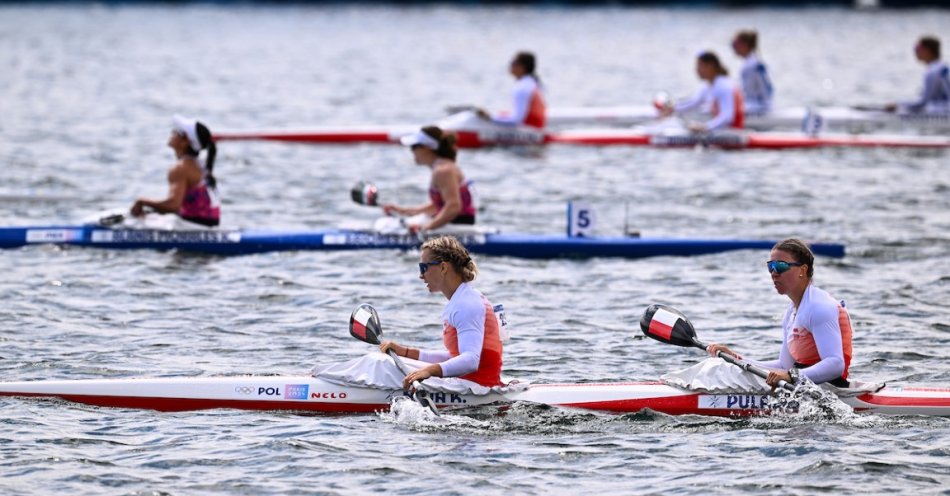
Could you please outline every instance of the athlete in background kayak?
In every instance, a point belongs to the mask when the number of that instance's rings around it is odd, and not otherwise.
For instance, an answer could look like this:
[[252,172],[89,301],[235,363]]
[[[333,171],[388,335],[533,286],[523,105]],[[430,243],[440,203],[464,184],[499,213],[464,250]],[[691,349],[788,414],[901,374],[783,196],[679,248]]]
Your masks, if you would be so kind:
[[[774,388],[780,379],[793,384],[797,382],[799,374],[818,384],[827,382],[839,387],[848,387],[847,378],[852,355],[852,329],[849,315],[843,305],[812,283],[814,271],[814,255],[806,244],[796,239],[785,239],[773,247],[767,266],[776,291],[789,297],[791,302],[783,318],[783,342],[778,359],[770,362],[754,362],[763,367],[771,369],[767,381]],[[706,349],[714,356],[720,351],[739,357],[736,353],[723,345],[713,344]]]
[[469,283],[475,279],[478,271],[475,263],[464,246],[453,236],[444,236],[426,241],[422,246],[419,265],[420,275],[430,293],[441,292],[449,301],[441,313],[444,350],[424,350],[411,348],[387,340],[379,346],[384,354],[389,348],[401,356],[426,362],[431,364],[407,375],[403,384],[406,389],[415,381],[420,381],[430,377],[457,377],[475,382],[483,386],[490,387],[501,385],[501,373],[503,357],[503,347],[499,331],[499,323],[488,300]]
[[476,207],[470,181],[466,181],[463,173],[456,163],[457,150],[454,136],[446,134],[438,127],[430,126],[423,128],[415,133],[401,138],[402,144],[411,148],[416,164],[430,167],[432,171],[428,203],[414,207],[403,207],[392,204],[384,205],[383,210],[388,215],[396,214],[406,216],[425,214],[432,218],[427,223],[420,225],[411,225],[410,230],[414,232],[432,230],[448,224],[475,224]]
[[940,60],[940,41],[936,37],[926,36],[921,38],[915,46],[916,59],[928,66],[924,76],[923,89],[919,98],[915,101],[886,105],[886,110],[891,111],[902,110],[910,112],[933,112],[937,113],[950,112],[950,69],[946,63]]
[[727,71],[713,52],[702,52],[697,58],[696,70],[698,75],[705,83],[701,89],[692,97],[688,100],[675,105],[668,105],[660,110],[664,116],[669,116],[675,113],[681,113],[699,109],[706,110],[706,105],[713,118],[704,123],[690,123],[689,128],[695,132],[701,132],[712,131],[727,128],[742,128],[744,124],[744,108],[740,91],[729,77]]
[[740,77],[745,114],[761,115],[770,111],[773,97],[773,87],[766,66],[759,59],[757,53],[757,32],[753,30],[742,30],[737,33],[732,41],[732,47],[736,55],[744,59]]
[[491,120],[498,124],[510,126],[524,125],[542,129],[546,123],[546,109],[541,90],[539,77],[536,73],[536,59],[533,53],[527,52],[518,52],[510,63],[510,72],[517,81],[513,93],[514,100],[511,113],[493,116]]
[[[140,217],[151,211],[166,214],[176,214],[185,220],[207,226],[217,226],[220,221],[220,206],[215,189],[216,181],[213,175],[213,170],[216,154],[216,147],[209,130],[203,123],[177,115],[173,119],[173,129],[167,144],[173,149],[178,160],[168,172],[167,179],[169,186],[168,196],[161,200],[138,198],[130,209],[132,216]],[[199,157],[200,151],[207,149],[207,154],[203,164]]]

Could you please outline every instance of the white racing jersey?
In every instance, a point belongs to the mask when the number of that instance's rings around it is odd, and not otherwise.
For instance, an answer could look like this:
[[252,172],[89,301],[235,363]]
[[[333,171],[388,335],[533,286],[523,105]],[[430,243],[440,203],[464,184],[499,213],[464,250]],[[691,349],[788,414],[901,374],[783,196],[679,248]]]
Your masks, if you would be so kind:
[[909,102],[905,102],[901,105],[905,111],[914,112],[950,112],[950,67],[944,62],[938,60],[929,64],[924,76],[924,86],[918,99]]
[[705,105],[709,105],[713,117],[705,123],[706,129],[710,131],[728,127],[742,128],[743,118],[743,108],[740,94],[731,79],[723,74],[715,78],[711,84],[705,84],[689,99],[674,106],[674,112],[681,113],[701,109]]
[[754,54],[750,54],[745,60],[741,72],[741,82],[743,97],[744,109],[747,114],[765,114],[771,109],[773,96],[773,87],[766,67]]

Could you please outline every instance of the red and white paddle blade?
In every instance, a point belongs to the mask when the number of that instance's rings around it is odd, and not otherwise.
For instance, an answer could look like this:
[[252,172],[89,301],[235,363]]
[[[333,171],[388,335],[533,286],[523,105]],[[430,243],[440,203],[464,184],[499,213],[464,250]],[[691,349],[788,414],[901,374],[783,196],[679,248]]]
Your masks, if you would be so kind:
[[353,337],[370,344],[380,344],[380,338],[382,331],[378,314],[374,308],[368,304],[363,304],[354,310],[351,316],[349,325],[350,333]]
[[653,304],[646,309],[640,321],[641,330],[647,336],[665,343],[686,347],[695,346],[695,331],[691,323],[680,311],[670,306],[659,304]]
[[654,107],[658,110],[662,111],[671,105],[671,98],[669,93],[665,91],[660,91],[655,94],[652,102]]
[[363,181],[358,181],[351,189],[351,197],[355,203],[370,206],[378,206],[378,189],[374,184]]

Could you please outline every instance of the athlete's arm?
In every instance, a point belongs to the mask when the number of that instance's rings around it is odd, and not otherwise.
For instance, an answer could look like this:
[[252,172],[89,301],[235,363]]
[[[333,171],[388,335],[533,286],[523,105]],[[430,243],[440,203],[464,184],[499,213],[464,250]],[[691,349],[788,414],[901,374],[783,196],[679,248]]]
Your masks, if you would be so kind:
[[504,125],[514,126],[523,124],[529,111],[534,89],[531,85],[518,82],[514,92],[514,106],[510,115],[497,115],[492,118],[493,122]]
[[821,359],[818,363],[802,370],[802,375],[809,378],[813,382],[817,384],[827,382],[840,377],[844,374],[845,365],[842,342],[841,331],[838,321],[838,309],[829,305],[827,309],[822,309],[817,312],[810,329],[819,355]]
[[474,301],[457,312],[453,313],[450,322],[457,330],[458,345],[459,355],[440,363],[443,373],[443,377],[459,377],[477,371],[479,366],[484,339],[485,307],[479,301]]
[[391,215],[393,214],[405,216],[411,216],[421,214],[434,215],[436,206],[430,202],[429,203],[412,207],[403,207],[393,204],[387,204],[383,206],[383,210],[386,215]]
[[707,91],[705,87],[701,88],[692,96],[686,100],[678,103],[673,106],[673,112],[680,113],[689,111],[699,107],[704,102]]
[[458,216],[462,209],[462,204],[460,186],[452,167],[441,167],[435,171],[433,178],[433,185],[440,193],[445,203],[442,209],[435,213],[431,221],[422,227],[423,230],[429,230],[436,229],[449,223]]
[[177,213],[183,203],[187,189],[187,175],[183,165],[180,163],[171,169],[168,174],[167,178],[169,185],[169,192],[167,197],[162,200],[153,200],[145,198],[138,198],[131,209],[132,214],[137,216],[145,214],[144,208],[149,208],[156,212],[163,213]]
[[925,74],[924,83],[924,87],[919,97],[913,101],[903,103],[902,106],[906,109],[913,112],[918,112],[923,111],[928,103],[937,96],[940,90],[940,73],[935,71],[929,71]]

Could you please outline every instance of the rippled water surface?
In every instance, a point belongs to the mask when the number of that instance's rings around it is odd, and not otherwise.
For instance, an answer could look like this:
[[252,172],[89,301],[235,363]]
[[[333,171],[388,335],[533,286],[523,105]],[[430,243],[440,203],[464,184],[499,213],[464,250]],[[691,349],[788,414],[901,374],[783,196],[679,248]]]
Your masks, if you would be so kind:
[[[757,26],[783,104],[868,103],[909,97],[918,90],[921,71],[910,51],[918,34],[931,32],[950,42],[948,11],[861,12],[842,10],[627,10],[623,9],[154,6],[0,6],[0,221],[5,225],[76,221],[105,208],[128,205],[139,194],[160,195],[171,154],[164,144],[173,112],[199,116],[213,128],[431,122],[449,104],[474,103],[503,108],[511,83],[504,66],[514,50],[535,49],[551,106],[641,103],[659,89],[685,95],[695,87],[691,58],[699,49],[715,48],[734,69],[739,63],[726,53],[730,34],[740,27]],[[619,416],[525,405],[460,412],[435,423],[405,404],[389,415],[338,416],[222,411],[169,414],[0,398],[0,488],[4,494],[269,494],[385,492],[415,493],[716,493],[720,494],[949,493],[950,424],[943,419],[824,415],[735,420],[641,414]],[[793,235],[847,243],[847,259],[818,261],[816,284],[847,300],[856,327],[853,377],[907,384],[950,385],[950,263],[950,175],[946,153],[870,150],[750,152],[553,147],[534,153],[493,150],[462,153],[460,164],[480,185],[485,221],[518,232],[560,232],[566,199],[585,199],[599,208],[601,234],[619,234],[626,221],[647,236],[777,238]],[[317,364],[346,360],[368,351],[345,332],[349,312],[362,301],[376,305],[390,336],[402,341],[437,347],[442,296],[426,294],[417,277],[414,252],[286,253],[227,258],[149,251],[125,252],[32,247],[0,253],[0,369],[5,380],[241,374],[299,374]],[[762,265],[764,252],[736,252],[714,256],[639,260],[537,261],[483,257],[478,288],[506,306],[515,338],[506,348],[506,374],[535,381],[647,380],[700,359],[697,353],[639,339],[635,322],[652,301],[675,305],[690,315],[702,339],[728,343],[754,357],[770,357],[778,350],[784,297],[775,294]],[[427,177],[401,148],[364,146],[314,147],[230,142],[221,147],[217,169],[225,199],[225,224],[252,227],[322,227],[378,214],[348,202],[347,190],[356,179],[373,179],[392,200],[419,202]]]

